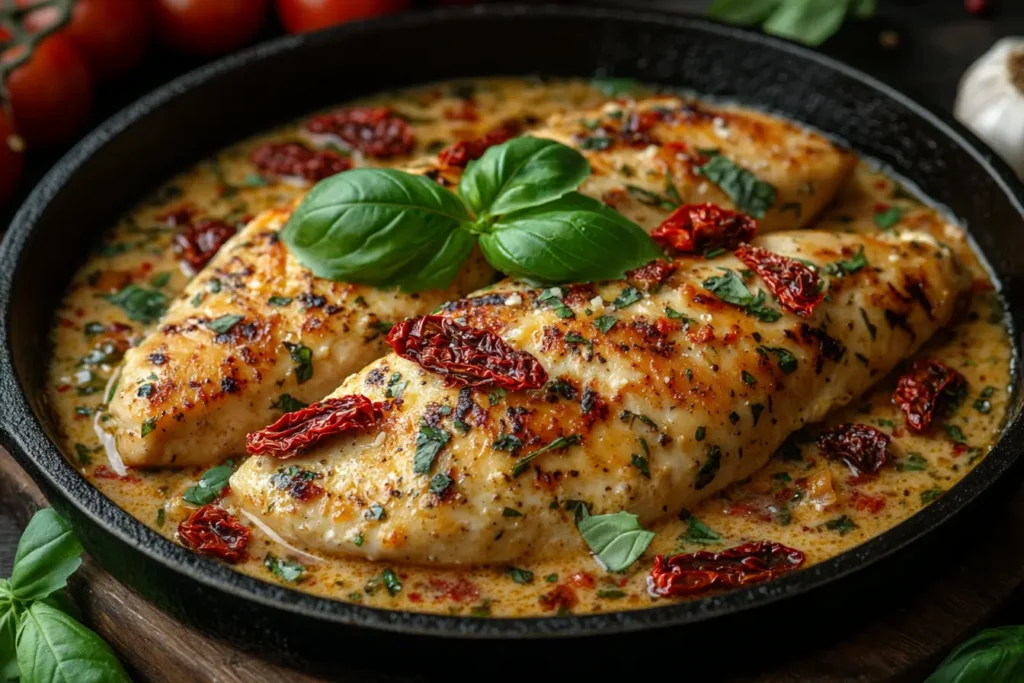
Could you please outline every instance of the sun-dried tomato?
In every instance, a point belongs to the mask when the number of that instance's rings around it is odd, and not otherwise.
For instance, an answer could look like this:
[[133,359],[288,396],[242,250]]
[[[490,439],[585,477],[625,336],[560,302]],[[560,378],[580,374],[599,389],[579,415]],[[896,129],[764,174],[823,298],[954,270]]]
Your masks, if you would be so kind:
[[294,142],[266,143],[250,153],[250,160],[261,172],[283,177],[297,177],[314,182],[347,170],[353,166],[350,157],[340,155],[333,151],[312,149],[300,143]]
[[652,238],[665,248],[681,254],[703,253],[716,248],[734,249],[743,242],[747,242],[757,234],[758,222],[748,215],[725,209],[710,203],[688,204],[679,207],[652,232]]
[[394,325],[387,338],[387,342],[398,355],[415,362],[426,369],[444,376],[449,385],[481,386],[493,384],[510,391],[541,388],[549,377],[540,362],[529,353],[514,349],[493,332],[461,325],[451,319],[433,315],[410,319]]
[[700,551],[666,558],[662,555],[656,556],[654,567],[648,581],[649,591],[655,596],[688,596],[714,588],[736,587],[766,581],[800,568],[806,559],[804,553],[775,542],[759,541],[738,546],[718,552]]
[[966,383],[964,376],[954,369],[940,362],[931,360],[917,360],[909,372],[900,377],[892,401],[905,413],[908,427],[915,432],[923,432],[928,428],[939,408],[951,401],[956,402]]
[[199,509],[179,525],[178,534],[183,543],[197,553],[214,556],[231,563],[236,563],[246,559],[247,553],[246,549],[250,539],[251,532],[224,509],[214,504],[209,504]]
[[181,260],[186,261],[193,270],[198,271],[209,262],[225,242],[236,233],[236,227],[218,219],[202,219],[196,222],[188,224],[174,236],[174,242],[175,250]]
[[518,135],[521,130],[521,125],[515,121],[509,121],[493,129],[482,136],[474,139],[456,142],[442,150],[439,154],[438,159],[443,168],[465,168],[469,162],[480,158],[489,148],[503,143]]
[[366,155],[378,158],[386,158],[406,154],[412,149],[414,142],[414,135],[408,123],[395,115],[391,109],[386,107],[373,107],[369,108],[349,108],[315,116],[306,122],[306,129],[315,134],[334,135]]
[[662,259],[657,259],[647,264],[626,272],[627,279],[639,285],[646,290],[648,290],[662,284],[676,269],[678,265],[673,262]]
[[818,440],[818,446],[829,459],[842,460],[859,473],[877,473],[889,458],[889,445],[891,440],[888,434],[867,425],[847,423],[836,426],[822,433]]
[[619,136],[625,144],[636,147],[646,147],[656,142],[651,133],[651,128],[659,121],[664,119],[664,115],[657,111],[649,110],[642,112],[634,112],[628,116],[625,122],[620,129]]
[[798,261],[761,248],[743,244],[735,252],[736,257],[760,276],[781,306],[802,317],[810,317],[815,307],[824,300],[825,294],[822,290],[820,279],[817,273]]
[[329,398],[307,407],[284,415],[271,425],[259,431],[248,434],[246,438],[246,450],[252,454],[271,454],[283,459],[295,455],[297,450],[310,446],[327,437],[351,430],[366,430],[376,425],[380,419],[382,406],[361,395],[355,394],[337,398]]

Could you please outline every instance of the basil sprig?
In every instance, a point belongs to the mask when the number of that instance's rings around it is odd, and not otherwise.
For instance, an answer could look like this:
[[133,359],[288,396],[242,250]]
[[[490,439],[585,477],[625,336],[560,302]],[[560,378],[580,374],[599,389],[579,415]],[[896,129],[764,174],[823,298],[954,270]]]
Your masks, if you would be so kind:
[[585,506],[577,526],[584,540],[602,566],[609,571],[621,571],[632,565],[645,551],[655,536],[654,532],[646,530],[640,525],[637,516],[623,511],[611,514],[597,515],[588,515]]
[[478,242],[484,256],[498,271],[542,285],[613,279],[662,255],[660,250],[640,227],[597,201],[575,191],[591,172],[588,162],[576,150],[551,140],[521,137],[489,149],[479,160],[470,163],[461,179],[456,195],[428,178],[391,169],[357,168],[320,181],[298,206],[280,237],[297,259],[319,277],[411,292],[448,287]]
[[129,678],[109,647],[93,632],[78,622],[62,609],[63,590],[69,577],[81,564],[82,547],[68,524],[51,509],[43,509],[33,517],[18,543],[13,571],[9,580],[0,580],[0,680],[19,678],[24,683],[49,683],[53,681],[102,681],[106,683],[131,683]]
[[984,630],[955,648],[932,675],[927,679],[925,683],[975,683],[1024,680],[1024,626],[1009,626]]

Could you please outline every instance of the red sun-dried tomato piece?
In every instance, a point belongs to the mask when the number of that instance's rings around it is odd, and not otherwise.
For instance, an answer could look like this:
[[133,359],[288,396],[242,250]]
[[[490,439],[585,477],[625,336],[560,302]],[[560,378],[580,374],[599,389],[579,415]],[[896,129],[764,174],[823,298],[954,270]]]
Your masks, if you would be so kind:
[[349,157],[340,155],[333,151],[312,149],[300,143],[294,142],[265,143],[251,153],[249,159],[261,172],[282,177],[300,177],[313,183],[351,168],[353,163]]
[[795,260],[752,245],[742,244],[735,252],[736,257],[759,275],[782,307],[802,317],[811,317],[814,308],[824,300],[825,294],[822,290],[819,275],[805,265]]
[[626,272],[627,279],[638,284],[645,289],[650,289],[655,287],[664,283],[673,272],[677,269],[677,265],[673,262],[662,259],[657,259],[647,264]]
[[702,551],[677,555],[667,558],[661,555],[656,556],[654,567],[648,581],[649,591],[655,596],[684,596],[691,595],[716,587],[737,587],[772,579],[801,567],[806,559],[804,553],[775,542],[759,541],[738,546],[718,552]]
[[412,149],[414,142],[414,135],[408,123],[394,114],[389,107],[371,107],[369,108],[349,108],[315,116],[306,122],[306,129],[315,134],[334,135],[366,155],[378,158],[386,158],[406,154]]
[[209,504],[199,509],[179,525],[178,534],[183,543],[197,553],[217,557],[230,563],[237,563],[247,558],[246,549],[250,539],[251,532],[224,509],[214,504]]
[[442,168],[465,168],[469,162],[480,158],[489,148],[503,143],[517,136],[521,131],[521,125],[515,121],[509,121],[477,138],[456,142],[442,150],[437,157]]
[[259,431],[248,434],[246,438],[246,450],[252,454],[271,454],[283,459],[294,456],[299,449],[310,446],[327,437],[351,430],[366,430],[376,425],[381,417],[381,405],[361,395],[354,394],[338,398],[331,398],[284,415],[271,425]]
[[734,249],[743,242],[747,242],[757,234],[758,226],[757,220],[745,214],[725,209],[710,203],[702,204],[686,204],[678,208],[651,233],[652,238],[665,248],[681,254],[692,254],[720,248]]
[[461,325],[450,319],[434,315],[428,315],[410,319],[394,325],[387,338],[387,342],[398,355],[415,362],[424,368],[443,376],[449,385],[462,385],[475,387],[493,384],[510,391],[540,388],[548,381],[547,372],[536,358],[527,352],[514,349],[493,332]]
[[889,458],[890,437],[885,433],[867,425],[847,423],[836,426],[822,433],[818,440],[818,446],[828,458],[845,462],[859,473],[877,473]]
[[928,428],[939,408],[950,401],[956,401],[966,383],[964,376],[954,369],[940,362],[931,360],[917,360],[909,372],[900,377],[892,400],[905,414],[908,427],[915,432],[923,432]]
[[174,235],[175,250],[181,260],[185,260],[194,271],[198,271],[209,262],[226,241],[236,233],[236,227],[218,219],[202,219],[187,225]]

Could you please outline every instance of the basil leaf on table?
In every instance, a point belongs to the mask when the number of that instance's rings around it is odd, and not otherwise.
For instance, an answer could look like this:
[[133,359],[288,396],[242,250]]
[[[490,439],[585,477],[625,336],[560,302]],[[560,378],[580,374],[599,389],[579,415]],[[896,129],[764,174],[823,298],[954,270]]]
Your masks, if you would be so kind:
[[764,28],[766,32],[782,37],[800,41],[810,45],[819,45],[840,29],[847,12],[848,4],[847,0],[803,0],[799,2],[786,2],[764,22]]
[[759,23],[766,19],[782,4],[783,0],[714,0],[708,7],[706,11],[707,15],[713,18],[740,25],[751,25]]
[[598,201],[577,193],[572,193],[553,202],[503,217],[494,224],[491,231],[480,236],[480,244],[486,258],[494,267],[510,276],[524,279],[537,284],[558,284],[568,282],[595,281],[621,278],[626,271],[646,264],[664,254],[640,227]]
[[74,683],[130,683],[130,679],[108,646],[94,633],[63,612],[43,602],[34,602],[21,616],[17,637],[17,657],[22,680],[28,683],[48,681]]
[[601,564],[609,571],[619,571],[627,568],[635,562],[648,547],[655,534],[642,528],[636,515],[622,511],[612,514],[586,516],[578,521],[578,528],[585,541]]
[[954,649],[925,683],[982,683],[1024,680],[1024,626],[1010,626],[984,630]]
[[51,509],[47,508],[35,514],[23,534],[17,547],[10,585],[12,595],[20,601],[42,599],[65,587],[69,576],[81,565],[82,546],[75,536],[69,524]]
[[459,193],[480,220],[544,204],[575,190],[590,175],[590,166],[586,159],[575,149],[551,140],[528,137],[520,137],[488,149],[481,158],[469,164],[459,183]]
[[453,252],[468,254],[463,241],[456,240],[452,249],[451,234],[470,218],[463,204],[456,196],[428,178],[391,169],[372,169],[360,168],[332,176],[317,183],[297,208],[281,232],[281,239],[297,259],[317,276],[339,281],[388,287],[398,282],[405,291],[449,286],[456,270],[448,266],[441,271],[449,279],[445,281],[423,268],[432,268],[439,250],[444,248],[450,259]]

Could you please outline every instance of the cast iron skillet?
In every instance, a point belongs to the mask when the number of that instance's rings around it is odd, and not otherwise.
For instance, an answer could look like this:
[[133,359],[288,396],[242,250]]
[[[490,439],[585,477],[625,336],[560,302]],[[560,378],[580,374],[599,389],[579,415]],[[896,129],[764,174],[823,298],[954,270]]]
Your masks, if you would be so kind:
[[[717,623],[751,609],[759,620],[768,606],[833,582],[845,587],[851,574],[929,534],[992,485],[1014,462],[1024,441],[1019,399],[1015,398],[1005,436],[988,457],[947,495],[896,528],[841,556],[766,585],[701,600],[613,614],[521,619],[488,619],[385,611],[317,598],[245,576],[164,540],[111,503],[73,470],[54,446],[55,424],[43,397],[49,325],[63,291],[87,252],[117,216],[170,175],[235,140],[311,110],[374,91],[452,77],[531,74],[630,77],[729,98],[806,122],[911,179],[963,220],[999,282],[1014,319],[1024,320],[1024,250],[1015,247],[1022,224],[1024,189],[1004,164],[947,116],[917,104],[875,80],[813,52],[788,43],[698,19],[641,12],[558,7],[508,6],[440,11],[355,24],[314,35],[282,38],[221,60],[166,85],[109,120],[78,144],[41,182],[18,213],[0,247],[0,440],[43,487],[56,508],[73,522],[88,550],[115,576],[185,620],[251,648],[326,667],[339,660],[339,641],[352,653],[364,642],[435,651],[456,639],[477,639],[471,649],[494,647],[497,639],[533,639],[533,646],[564,636],[618,636],[656,627]],[[1014,344],[1019,358],[1022,340],[1014,328]]]

